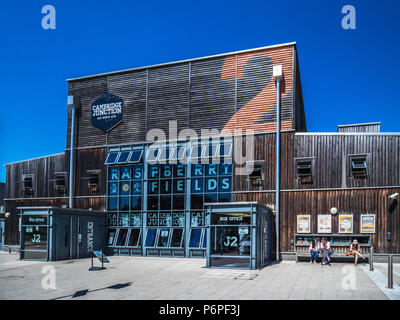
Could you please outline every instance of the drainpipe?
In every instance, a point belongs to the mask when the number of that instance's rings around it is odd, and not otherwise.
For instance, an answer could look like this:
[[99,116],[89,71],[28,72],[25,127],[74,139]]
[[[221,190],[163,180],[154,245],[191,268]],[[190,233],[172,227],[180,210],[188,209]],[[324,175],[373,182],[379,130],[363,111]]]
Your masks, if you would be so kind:
[[68,96],[68,105],[71,105],[71,112],[72,110],[71,119],[71,124],[70,145],[70,163],[69,182],[69,208],[73,208],[73,188],[74,166],[74,137],[75,117],[76,101],[74,101],[74,96]]
[[276,213],[275,217],[276,221],[276,260],[279,261],[280,259],[280,234],[279,229],[280,225],[280,221],[279,217],[280,213],[280,209],[279,205],[280,201],[280,83],[283,76],[282,73],[282,65],[278,65],[273,67],[273,77],[276,82],[277,94],[276,103],[277,107],[276,112],[276,197],[275,211]]

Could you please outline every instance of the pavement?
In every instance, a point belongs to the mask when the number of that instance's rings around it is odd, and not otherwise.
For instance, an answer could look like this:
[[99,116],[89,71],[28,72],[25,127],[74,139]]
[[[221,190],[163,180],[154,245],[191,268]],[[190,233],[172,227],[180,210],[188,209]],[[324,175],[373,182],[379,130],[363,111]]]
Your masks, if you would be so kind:
[[[96,300],[160,300],[237,300],[319,300],[324,299],[347,300],[359,299],[364,300],[386,300],[391,299],[400,300],[400,264],[395,264],[394,273],[395,289],[385,289],[385,264],[375,264],[375,271],[370,272],[367,264],[355,267],[352,263],[332,263],[331,266],[311,265],[306,262],[281,261],[268,266],[260,270],[205,269],[205,259],[111,256],[105,270],[89,271],[91,260],[87,259],[52,262],[20,261],[17,253],[0,252],[0,300],[14,299],[21,300],[29,299],[40,300]],[[101,265],[97,259],[95,266]]]

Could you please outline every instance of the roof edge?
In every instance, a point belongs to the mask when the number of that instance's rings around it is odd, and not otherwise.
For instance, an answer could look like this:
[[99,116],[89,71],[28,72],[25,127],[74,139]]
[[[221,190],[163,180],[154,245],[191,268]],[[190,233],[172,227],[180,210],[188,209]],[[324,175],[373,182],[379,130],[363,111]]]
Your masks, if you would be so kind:
[[287,43],[267,46],[230,52],[200,57],[175,61],[139,67],[124,69],[115,71],[96,74],[80,77],[66,79],[67,82],[73,82],[81,80],[104,76],[129,72],[142,70],[164,66],[195,61],[212,58],[225,56],[227,55],[245,53],[250,52],[267,49],[277,48],[287,46],[296,46],[296,42],[289,42]]

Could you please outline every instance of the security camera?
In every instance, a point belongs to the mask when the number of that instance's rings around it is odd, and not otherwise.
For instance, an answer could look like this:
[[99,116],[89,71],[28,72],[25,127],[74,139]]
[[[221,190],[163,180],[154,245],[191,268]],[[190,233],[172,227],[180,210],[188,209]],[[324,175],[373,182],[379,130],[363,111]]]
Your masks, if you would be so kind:
[[399,194],[397,193],[395,193],[391,195],[390,194],[389,199],[393,199],[392,200],[397,198]]

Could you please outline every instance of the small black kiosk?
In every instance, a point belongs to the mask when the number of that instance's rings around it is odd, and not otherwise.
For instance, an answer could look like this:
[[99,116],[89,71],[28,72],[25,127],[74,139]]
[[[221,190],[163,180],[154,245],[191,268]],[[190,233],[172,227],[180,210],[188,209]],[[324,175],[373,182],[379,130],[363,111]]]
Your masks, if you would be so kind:
[[103,250],[105,245],[105,238],[107,226],[106,213],[102,212],[87,210],[46,207],[19,207],[20,212],[20,259],[29,260],[33,260],[52,261],[85,258],[90,257],[93,250]]
[[231,268],[250,269],[257,269],[269,264],[273,259],[274,233],[274,226],[272,210],[255,202],[233,202],[229,203],[206,203],[205,206],[208,222],[209,233],[207,231],[207,267]]

